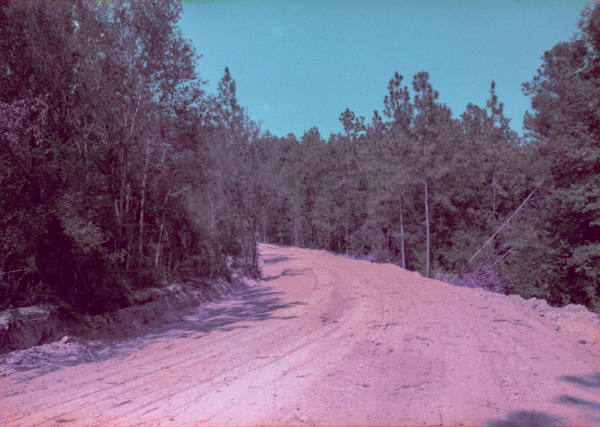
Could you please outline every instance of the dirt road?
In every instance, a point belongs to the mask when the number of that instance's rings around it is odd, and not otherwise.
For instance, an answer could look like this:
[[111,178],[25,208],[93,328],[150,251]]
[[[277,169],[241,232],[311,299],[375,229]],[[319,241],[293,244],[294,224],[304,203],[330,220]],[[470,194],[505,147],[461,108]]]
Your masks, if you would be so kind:
[[56,426],[58,422],[70,426],[311,425],[483,425],[493,427],[571,425],[600,425],[600,351],[598,318],[578,308],[557,310],[535,302],[452,286],[391,266],[351,260],[323,252],[261,245],[265,280],[248,291],[197,309],[180,321],[126,339],[83,344],[80,354],[0,378],[0,426]]

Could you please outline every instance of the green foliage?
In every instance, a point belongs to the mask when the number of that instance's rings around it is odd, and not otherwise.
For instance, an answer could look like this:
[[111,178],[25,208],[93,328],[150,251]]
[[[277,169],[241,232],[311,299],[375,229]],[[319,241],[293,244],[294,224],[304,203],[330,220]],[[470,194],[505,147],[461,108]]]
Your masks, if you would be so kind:
[[600,79],[597,72],[600,49],[598,38],[600,23],[600,3],[595,3],[584,10],[579,25],[580,32],[567,42],[560,43],[544,54],[542,66],[532,81],[524,84],[524,92],[531,97],[533,112],[526,116],[525,124],[546,166],[552,185],[545,211],[541,212],[537,226],[551,237],[547,243],[547,250],[558,268],[544,269],[541,280],[552,285],[545,291],[555,304],[571,302],[585,304],[598,310],[597,294],[600,289],[600,264],[599,259],[600,227],[600,124],[597,113],[599,98]]
[[[594,308],[597,303],[597,246],[594,241],[573,250],[567,238],[550,232],[548,214],[558,206],[588,214],[596,208],[597,186],[588,184],[564,193],[547,180],[539,186],[548,168],[547,149],[538,143],[522,140],[511,130],[492,82],[489,100],[484,109],[470,104],[459,120],[453,120],[449,109],[437,101],[438,95],[431,87],[427,73],[419,73],[413,80],[413,99],[408,88],[402,86],[402,78],[397,72],[388,87],[389,92],[384,101],[385,120],[375,112],[371,125],[364,127],[348,109],[339,117],[345,128],[344,134],[332,135],[326,143],[315,129],[308,130],[298,142],[293,135],[272,141],[273,160],[268,164],[277,189],[271,196],[264,235],[267,241],[343,252],[381,262],[392,262],[427,274],[432,269],[460,286],[480,287],[493,291],[545,298],[552,303],[583,302]],[[569,270],[579,277],[566,286],[556,283]],[[593,227],[596,219],[589,215],[588,223]],[[571,237],[574,229],[569,218]],[[557,206],[555,197],[562,198]]]
[[523,89],[531,98],[533,111],[526,116],[527,138],[520,138],[510,127],[492,81],[489,100],[484,109],[470,103],[457,121],[439,97],[425,71],[414,76],[410,90],[397,72],[390,81],[383,102],[383,118],[376,110],[370,124],[347,109],[339,116],[345,132],[325,138],[313,127],[298,138],[291,134],[280,139],[262,131],[238,104],[234,78],[227,67],[215,95],[207,95],[195,70],[198,57],[176,26],[182,7],[176,0],[141,1],[12,1],[0,2],[0,227],[0,309],[58,298],[92,313],[123,306],[131,289],[199,276],[230,276],[230,268],[259,277],[257,241],[331,250],[444,277],[456,284],[547,299],[551,304],[579,303],[600,311],[600,127],[599,118],[600,2],[590,7],[581,15],[580,34],[545,53],[540,71]]
[[[261,138],[258,128],[236,107],[234,82],[227,72],[228,99],[213,98],[203,93],[203,82],[196,74],[196,54],[176,26],[182,7],[176,0],[79,2],[67,1],[11,1],[0,4],[0,43],[4,49],[0,61],[0,196],[1,224],[5,232],[0,239],[0,308],[35,303],[57,298],[83,310],[98,312],[126,305],[129,290],[187,277],[230,275],[225,258],[240,253],[239,246],[252,257],[253,274],[257,274],[255,231],[259,213],[264,212],[264,176],[258,180],[251,172],[262,158],[253,154]],[[237,182],[222,180],[240,165]],[[222,147],[235,143],[225,156]]]

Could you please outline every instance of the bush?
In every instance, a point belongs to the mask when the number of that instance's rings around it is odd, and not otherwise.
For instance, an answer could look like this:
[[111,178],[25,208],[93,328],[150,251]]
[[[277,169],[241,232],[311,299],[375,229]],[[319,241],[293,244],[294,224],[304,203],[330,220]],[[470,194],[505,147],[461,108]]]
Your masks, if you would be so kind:
[[471,288],[478,288],[497,293],[502,293],[507,295],[513,291],[514,287],[514,283],[511,276],[501,275],[488,265],[477,266],[472,272],[457,276],[449,282],[454,285]]

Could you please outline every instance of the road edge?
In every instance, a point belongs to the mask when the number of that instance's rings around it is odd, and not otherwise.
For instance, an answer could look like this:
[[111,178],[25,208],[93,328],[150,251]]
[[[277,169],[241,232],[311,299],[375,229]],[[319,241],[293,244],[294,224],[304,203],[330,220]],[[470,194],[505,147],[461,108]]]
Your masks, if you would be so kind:
[[230,293],[247,289],[255,284],[250,278],[235,275],[229,280],[198,280],[184,283],[175,283],[162,288],[148,288],[132,292],[130,306],[95,316],[79,314],[66,304],[45,304],[6,310],[0,313],[0,355],[17,350],[25,350],[35,346],[57,341],[68,335],[81,335],[92,337],[118,330],[139,330],[145,325],[159,321],[163,322],[175,320],[183,315],[183,311],[206,303],[215,301]]

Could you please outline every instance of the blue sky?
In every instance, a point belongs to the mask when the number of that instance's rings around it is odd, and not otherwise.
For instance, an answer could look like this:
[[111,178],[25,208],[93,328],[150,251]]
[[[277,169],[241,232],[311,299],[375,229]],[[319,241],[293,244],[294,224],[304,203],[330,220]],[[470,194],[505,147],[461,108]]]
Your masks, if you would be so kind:
[[469,102],[484,107],[489,95],[491,81],[496,80],[496,91],[514,130],[522,134],[523,114],[531,106],[521,90],[522,83],[531,80],[540,66],[543,53],[561,41],[567,41],[577,30],[576,24],[585,5],[591,2],[583,0],[405,0],[250,0],[183,1],[183,14],[179,26],[201,56],[198,67],[199,75],[210,82],[207,91],[214,93],[227,65],[236,82],[238,103],[246,108],[251,118],[262,123],[262,129],[282,137],[291,132],[300,138],[304,131],[316,125],[324,137],[344,131],[338,117],[347,107],[370,122],[374,110],[382,111],[388,82],[397,71],[404,77],[404,83],[411,88],[413,75],[420,71],[429,71],[431,84],[456,117],[463,113]]

